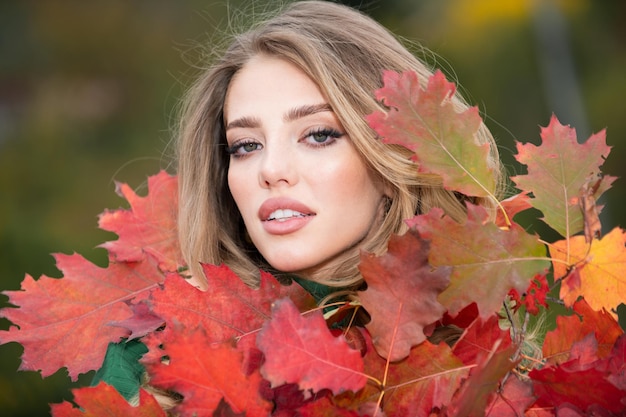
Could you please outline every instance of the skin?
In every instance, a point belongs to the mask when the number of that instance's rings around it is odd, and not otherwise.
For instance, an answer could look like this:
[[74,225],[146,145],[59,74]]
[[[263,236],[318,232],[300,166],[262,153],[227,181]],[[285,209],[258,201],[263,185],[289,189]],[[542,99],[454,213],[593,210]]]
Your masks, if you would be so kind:
[[296,273],[305,278],[314,280],[338,257],[348,251],[358,251],[358,245],[382,218],[384,189],[364,163],[317,85],[295,66],[281,59],[257,55],[236,74],[229,87],[224,108],[228,151],[231,155],[228,173],[228,185],[241,214],[251,240],[270,265],[281,271]]

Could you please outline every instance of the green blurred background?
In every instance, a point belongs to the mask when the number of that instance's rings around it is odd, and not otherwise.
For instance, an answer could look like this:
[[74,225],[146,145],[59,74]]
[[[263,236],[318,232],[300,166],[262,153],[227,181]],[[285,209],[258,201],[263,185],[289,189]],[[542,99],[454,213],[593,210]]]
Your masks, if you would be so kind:
[[[97,215],[107,208],[124,207],[124,202],[114,193],[115,181],[128,183],[142,192],[147,177],[171,165],[170,141],[176,103],[197,70],[202,46],[232,25],[276,2],[166,0],[25,0],[0,2],[0,290],[18,290],[24,274],[60,277],[50,253],[80,253],[100,265],[106,264],[106,253],[96,245],[116,237],[97,228]],[[540,126],[546,126],[552,113],[578,130],[580,140],[606,127],[613,151],[602,171],[624,178],[626,165],[620,162],[626,155],[626,115],[623,104],[626,91],[626,2],[619,0],[370,0],[343,2],[363,9],[397,34],[429,47],[426,59],[442,68],[449,77],[458,81],[469,102],[478,105],[497,138],[510,173],[520,172],[512,157],[516,141],[538,143]],[[68,378],[63,370],[44,380],[36,372],[17,372],[22,348],[16,344],[0,345],[0,416],[48,416],[48,403],[70,398]],[[625,222],[623,180],[619,180],[604,201],[607,205],[603,219],[607,231]],[[0,307],[7,305],[7,297],[0,294]],[[0,319],[0,328],[8,329],[8,322]]]

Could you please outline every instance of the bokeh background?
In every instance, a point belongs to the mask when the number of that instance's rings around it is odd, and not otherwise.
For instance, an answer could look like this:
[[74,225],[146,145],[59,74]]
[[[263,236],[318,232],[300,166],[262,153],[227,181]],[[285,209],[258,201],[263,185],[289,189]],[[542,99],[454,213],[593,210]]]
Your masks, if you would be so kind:
[[[218,35],[262,12],[273,1],[201,0],[25,0],[0,2],[0,290],[18,290],[24,275],[60,277],[50,253],[80,253],[97,264],[106,265],[106,253],[97,245],[116,236],[97,229],[97,215],[106,208],[124,207],[124,201],[115,194],[115,181],[126,182],[142,193],[147,176],[172,166],[171,134],[178,99],[201,65],[202,47],[217,41]],[[626,25],[626,2],[615,0],[344,0],[376,18],[392,31],[428,48],[425,58],[459,83],[469,102],[478,106],[501,146],[502,156],[512,174],[520,171],[514,162],[515,141],[539,143],[539,126],[546,126],[552,114],[578,130],[579,140],[607,127],[607,141],[614,148],[602,171],[625,178],[626,136]],[[0,345],[0,416],[48,416],[48,403],[71,398],[69,381],[63,369],[45,380],[36,372],[17,372],[22,350],[18,344]],[[603,221],[606,229],[625,224],[623,178],[608,193]],[[7,297],[0,294],[0,308],[7,305]],[[1,318],[0,328],[7,329],[9,324]]]

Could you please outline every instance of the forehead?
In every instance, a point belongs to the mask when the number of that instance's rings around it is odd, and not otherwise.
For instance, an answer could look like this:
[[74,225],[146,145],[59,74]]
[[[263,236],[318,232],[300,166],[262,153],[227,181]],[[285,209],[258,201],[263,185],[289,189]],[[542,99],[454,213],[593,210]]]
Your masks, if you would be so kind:
[[254,57],[243,66],[234,76],[229,85],[224,105],[224,115],[226,121],[234,118],[250,116],[264,110],[314,104],[319,104],[327,102],[323,94],[317,85],[311,78],[295,65],[283,59],[263,55],[259,55]]

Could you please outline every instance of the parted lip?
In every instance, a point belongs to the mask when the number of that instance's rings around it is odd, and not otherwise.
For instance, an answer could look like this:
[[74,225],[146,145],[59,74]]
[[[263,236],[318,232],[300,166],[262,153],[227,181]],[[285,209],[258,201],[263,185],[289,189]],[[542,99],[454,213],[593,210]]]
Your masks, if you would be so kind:
[[306,216],[315,215],[315,212],[304,204],[291,198],[280,197],[278,198],[271,198],[263,202],[259,209],[258,214],[261,221],[265,221],[269,220],[270,215],[277,210],[283,210],[287,209],[299,212]]

